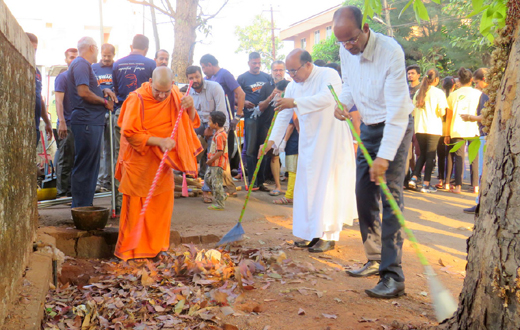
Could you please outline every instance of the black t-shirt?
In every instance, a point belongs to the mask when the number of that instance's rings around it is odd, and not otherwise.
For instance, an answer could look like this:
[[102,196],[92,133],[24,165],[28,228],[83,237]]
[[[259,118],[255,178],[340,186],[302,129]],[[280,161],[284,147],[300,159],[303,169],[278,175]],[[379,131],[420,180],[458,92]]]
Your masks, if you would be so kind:
[[410,97],[413,101],[414,96],[419,89],[420,88],[420,84],[416,85],[418,86],[413,87],[409,86]]
[[[274,115],[274,108],[272,104],[270,103],[267,108],[263,111],[261,116],[259,118],[259,124],[263,126],[265,125],[268,127],[270,125]],[[270,82],[263,85],[260,91],[260,102],[261,102],[267,99],[275,89],[275,85],[273,81]]]
[[[261,89],[265,84],[270,82],[272,79],[270,75],[266,73],[262,72],[256,75],[253,74],[248,71],[244,73],[238,77],[237,81],[242,88],[246,95],[245,98],[246,101],[250,101],[252,103],[256,106],[261,101],[260,94]],[[244,116],[247,118],[251,116],[252,112],[248,109],[244,109]]]
[[103,93],[98,85],[98,81],[89,62],[85,59],[81,57],[77,57],[71,64],[68,71],[68,79],[67,92],[69,95],[70,105],[72,110],[71,121],[71,125],[105,125],[105,117],[106,109],[104,105],[94,104],[87,103],[77,92],[77,87],[81,85],[87,85],[90,91],[102,98],[104,97]]

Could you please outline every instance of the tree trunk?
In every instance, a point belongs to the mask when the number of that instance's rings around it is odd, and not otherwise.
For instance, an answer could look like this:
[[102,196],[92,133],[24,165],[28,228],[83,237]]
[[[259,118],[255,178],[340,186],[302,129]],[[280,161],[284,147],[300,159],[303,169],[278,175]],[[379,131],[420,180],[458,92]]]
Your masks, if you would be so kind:
[[176,7],[175,24],[174,31],[175,35],[174,40],[174,50],[172,56],[172,60],[171,67],[175,76],[175,82],[188,82],[185,74],[186,68],[193,63],[193,54],[196,38],[196,30],[198,26],[197,17],[197,11],[199,0],[176,0]]
[[467,272],[460,298],[458,310],[452,319],[447,322],[447,327],[451,329],[520,329],[520,150],[520,98],[515,97],[520,94],[520,31],[517,25],[514,31],[508,64],[497,93],[494,117],[490,133],[488,137],[484,171],[481,182],[482,192],[479,212],[476,216],[474,234],[468,239],[468,259]]

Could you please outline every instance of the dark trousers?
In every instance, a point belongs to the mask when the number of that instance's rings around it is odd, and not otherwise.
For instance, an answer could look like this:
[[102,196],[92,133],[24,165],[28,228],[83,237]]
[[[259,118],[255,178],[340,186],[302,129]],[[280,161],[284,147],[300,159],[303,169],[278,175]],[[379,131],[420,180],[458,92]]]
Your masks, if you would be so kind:
[[[233,151],[235,148],[235,134],[233,129],[230,129],[228,133],[228,157],[230,168],[231,169],[235,169],[239,168],[240,160],[239,162],[238,148],[235,154],[233,156]],[[237,143],[238,145],[238,140]]]
[[72,131],[74,135],[74,139],[75,155],[71,181],[72,195],[72,207],[92,206],[93,202],[99,170],[101,151],[101,145],[104,128],[102,125],[97,126],[93,125],[72,125]]
[[206,172],[207,166],[206,161],[207,163],[207,153],[211,145],[212,139],[212,137],[205,137],[204,134],[205,131],[208,126],[208,123],[202,123],[201,121],[201,125],[197,128],[195,129],[195,133],[203,138],[206,142],[206,146],[203,151],[199,154],[197,158],[199,159],[199,176],[203,177]]
[[418,157],[414,171],[414,176],[420,179],[423,166],[425,166],[424,181],[431,182],[431,175],[434,167],[435,157],[439,139],[438,135],[427,134],[423,133],[416,133],[416,137],[419,145],[420,152],[420,156]]
[[[462,185],[462,183],[464,172],[465,146],[464,145],[454,152],[452,154],[450,151],[453,147],[453,145],[465,139],[461,138],[451,138],[450,146],[449,144],[448,149],[449,154],[448,159],[447,176],[446,181],[449,182],[451,178],[453,167],[455,167],[455,186]],[[470,171],[471,177],[471,186],[479,186],[479,175],[478,171],[479,165],[478,155],[470,165],[471,167]]]
[[448,156],[447,153],[447,147],[444,141],[444,136],[441,136],[438,141],[437,150],[438,163],[438,167],[439,179],[444,181],[446,178],[446,165]]
[[[252,180],[255,169],[257,165],[258,155],[259,146],[264,142],[261,138],[260,134],[259,119],[245,118],[245,131],[246,149],[247,147],[246,156],[246,161],[247,175],[249,183],[250,184]],[[264,172],[265,170],[265,158],[261,164],[257,176],[255,185],[260,186],[264,184],[265,180]]]
[[57,192],[59,197],[67,196],[71,196],[71,176],[74,163],[75,154],[74,141],[74,134],[72,133],[71,126],[67,126],[67,136],[63,139],[58,140],[59,154],[56,173],[57,177]]
[[[404,281],[404,276],[401,265],[402,249],[404,234],[397,218],[394,214],[389,203],[378,185],[370,181],[369,166],[360,149],[358,149],[357,157],[356,186],[357,205],[362,238],[366,255],[369,260],[381,261],[380,274],[381,278],[389,276],[400,282]],[[403,192],[403,182],[405,174],[405,164],[412,137],[413,127],[413,119],[410,115],[409,124],[393,161],[389,162],[389,167],[386,173],[386,181],[390,191],[402,210],[404,209]],[[377,125],[369,126],[361,124],[361,139],[372,158],[375,159],[379,149],[385,125],[382,123]],[[382,199],[383,211],[381,220],[379,203]]]

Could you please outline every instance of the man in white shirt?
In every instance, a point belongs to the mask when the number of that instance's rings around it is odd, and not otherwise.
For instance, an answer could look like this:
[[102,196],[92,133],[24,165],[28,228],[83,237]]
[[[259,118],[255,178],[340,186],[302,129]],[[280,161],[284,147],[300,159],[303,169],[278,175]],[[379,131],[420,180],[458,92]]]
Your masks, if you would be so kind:
[[394,298],[404,294],[404,276],[401,265],[402,247],[404,237],[402,229],[387,200],[383,194],[383,221],[381,221],[379,203],[382,194],[377,182],[379,177],[385,178],[390,190],[400,207],[404,208],[402,191],[408,150],[411,142],[413,127],[413,120],[410,114],[414,109],[409,96],[405,67],[404,53],[400,45],[393,39],[371,31],[366,23],[362,26],[362,13],[358,8],[351,6],[338,9],[334,16],[334,33],[340,44],[340,53],[344,85],[339,98],[347,110],[343,112],[336,107],[334,116],[341,120],[350,116],[348,110],[356,104],[362,119],[361,130],[361,139],[374,161],[371,169],[360,150],[358,150],[356,176],[356,192],[361,234],[368,261],[363,268],[347,272],[350,276],[361,277],[379,274],[381,279],[375,288],[365,291],[370,296],[380,298]]

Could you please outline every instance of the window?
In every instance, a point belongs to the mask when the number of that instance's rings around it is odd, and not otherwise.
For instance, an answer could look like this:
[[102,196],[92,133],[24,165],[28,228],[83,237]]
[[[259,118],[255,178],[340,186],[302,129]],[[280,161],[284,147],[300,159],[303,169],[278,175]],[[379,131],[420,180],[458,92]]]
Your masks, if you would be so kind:
[[326,26],[326,38],[328,39],[332,34],[332,26],[328,26],[327,28]]
[[301,40],[301,47],[302,49],[306,49],[306,44],[307,46],[306,41],[306,40],[307,39],[303,38]]
[[318,44],[320,41],[320,32],[318,29],[316,32],[315,30],[314,37],[314,44]]

